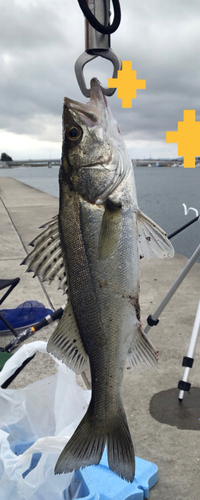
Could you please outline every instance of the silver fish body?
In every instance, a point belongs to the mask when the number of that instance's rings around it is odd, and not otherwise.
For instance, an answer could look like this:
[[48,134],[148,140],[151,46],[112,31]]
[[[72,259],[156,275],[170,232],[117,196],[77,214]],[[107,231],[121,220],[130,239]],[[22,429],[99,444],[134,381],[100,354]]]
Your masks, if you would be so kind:
[[[60,204],[58,220],[46,228],[42,236],[34,242],[35,248],[25,261],[31,269],[42,274],[45,267],[45,276],[65,273],[60,278],[63,284],[67,278],[69,302],[59,323],[48,344],[48,351],[61,359],[78,374],[83,370],[89,357],[92,386],[92,395],[88,410],[58,459],[55,472],[60,473],[99,463],[106,443],[109,467],[127,481],[133,481],[135,470],[133,445],[121,397],[121,385],[126,357],[134,365],[141,363],[154,364],[156,356],[149,343],[145,340],[141,330],[139,300],[139,267],[140,255],[161,257],[173,254],[173,249],[164,232],[138,209],[133,169],[124,143],[118,127],[112,116],[97,80],[93,79],[91,83],[91,97],[89,103],[84,105],[65,98],[63,117],[63,142],[62,165],[60,171]],[[53,270],[52,263],[54,254],[52,250],[51,264],[47,265],[50,259],[47,249],[55,247],[56,254]],[[58,232],[60,240],[60,252],[58,248]]]

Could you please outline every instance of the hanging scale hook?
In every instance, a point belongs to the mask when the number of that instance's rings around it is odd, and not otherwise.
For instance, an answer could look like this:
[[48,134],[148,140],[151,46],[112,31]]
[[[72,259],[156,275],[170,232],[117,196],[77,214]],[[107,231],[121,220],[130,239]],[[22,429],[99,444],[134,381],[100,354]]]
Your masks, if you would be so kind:
[[[83,69],[85,64],[99,56],[111,61],[113,65],[113,78],[117,78],[117,71],[121,69],[121,61],[117,54],[110,48],[110,33],[116,30],[120,22],[120,11],[119,0],[113,0],[115,12],[114,20],[111,26],[109,25],[110,11],[110,0],[88,0],[88,5],[85,0],[77,0],[86,17],[85,40],[85,52],[82,53],[75,63],[75,73],[80,88],[82,92],[86,97],[90,97],[90,89],[86,87],[85,79],[83,73]],[[101,85],[102,92],[107,96],[113,95],[116,89],[114,88],[108,88]],[[90,11],[90,15],[88,15],[88,10]]]

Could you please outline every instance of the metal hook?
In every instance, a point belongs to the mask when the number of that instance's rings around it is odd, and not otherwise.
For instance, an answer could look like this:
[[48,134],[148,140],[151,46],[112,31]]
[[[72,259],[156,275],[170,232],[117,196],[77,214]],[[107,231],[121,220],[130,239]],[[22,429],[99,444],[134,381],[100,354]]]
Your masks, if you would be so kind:
[[[90,53],[85,52],[80,55],[75,64],[75,72],[78,83],[80,88],[82,92],[85,97],[90,97],[90,88],[87,88],[83,72],[83,69],[86,64],[93,59],[99,56],[109,60],[112,62],[114,67],[113,72],[113,78],[117,78],[117,71],[121,69],[122,65],[121,66],[121,61],[117,54],[110,48],[106,50],[96,50]],[[112,96],[117,88],[111,88],[105,87],[101,85],[101,88],[104,95],[108,96]]]

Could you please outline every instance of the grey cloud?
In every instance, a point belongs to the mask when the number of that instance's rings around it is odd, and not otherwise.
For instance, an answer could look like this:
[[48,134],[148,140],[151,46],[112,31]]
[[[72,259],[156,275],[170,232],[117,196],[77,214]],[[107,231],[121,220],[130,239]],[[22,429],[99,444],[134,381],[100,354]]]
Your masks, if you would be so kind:
[[[77,58],[84,50],[84,21],[77,0],[38,1],[34,0],[0,0],[1,15],[0,52],[0,128],[20,134],[26,133],[43,140],[59,140],[61,126],[62,102],[65,95],[82,102],[86,100],[79,89],[74,72],[74,64]],[[132,69],[137,69],[137,79],[146,79],[146,90],[137,90],[137,99],[132,100],[132,109],[122,109],[121,101],[114,97],[108,99],[113,113],[119,123],[122,133],[136,140],[165,140],[166,130],[176,130],[177,122],[183,119],[183,109],[196,109],[196,119],[200,121],[199,90],[200,78],[199,51],[200,41],[199,18],[199,0],[190,2],[183,0],[163,2],[159,0],[150,0],[141,2],[137,0],[121,0],[122,18],[120,27],[111,38],[111,45],[114,51],[118,53],[122,60],[132,60]],[[98,76],[104,84],[112,74],[112,65],[99,57],[94,64],[87,64],[85,71],[88,80],[93,76]]]
[[[37,2],[18,2],[11,0],[11,2],[0,1],[1,10],[3,14],[2,23],[3,29],[0,33],[0,44],[1,48],[0,61],[1,66],[0,79],[1,98],[0,103],[0,128],[17,133],[37,134],[40,139],[40,128],[34,126],[39,120],[35,117],[42,114],[45,122],[45,115],[47,123],[53,114],[56,118],[62,114],[62,103],[64,95],[70,93],[76,82],[73,70],[74,62],[78,55],[74,25],[78,27],[78,33],[84,28],[78,25],[84,22],[79,11],[79,19],[75,15],[78,9],[74,9],[69,17],[69,6],[72,2],[61,2],[62,9],[57,8],[58,3],[51,1],[47,3]],[[44,122],[44,129],[48,129]]]
[[35,49],[51,45],[55,43],[55,36],[58,42],[63,42],[63,37],[60,31],[60,18],[55,8],[51,10],[51,3],[46,2],[31,2],[29,1],[20,3],[14,0],[4,1],[6,0],[0,0],[1,16],[1,45],[2,49],[14,51],[17,55],[20,51],[25,52],[31,49]]
[[199,51],[200,41],[199,18],[199,2],[168,2],[152,1],[150,2],[126,2],[121,27],[121,37],[113,43],[114,48],[121,56],[123,60],[132,60],[132,69],[137,69],[137,78],[146,79],[146,90],[137,90],[137,99],[132,101],[132,109],[124,112],[118,103],[115,107],[122,132],[126,134],[132,130],[134,138],[157,140],[165,140],[165,134],[167,130],[176,130],[177,122],[183,119],[183,109],[196,109],[196,120],[200,117],[199,94],[200,78]]

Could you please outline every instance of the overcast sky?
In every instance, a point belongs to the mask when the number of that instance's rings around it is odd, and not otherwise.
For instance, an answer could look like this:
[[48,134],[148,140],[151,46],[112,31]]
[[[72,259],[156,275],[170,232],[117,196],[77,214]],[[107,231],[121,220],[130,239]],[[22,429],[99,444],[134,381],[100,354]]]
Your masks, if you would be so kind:
[[[84,50],[84,17],[76,0],[0,0],[1,15],[0,44],[0,153],[5,151],[15,159],[44,158],[59,158],[61,153],[61,121],[63,98],[67,96],[73,99],[86,102],[78,86],[74,71],[74,62]],[[111,37],[111,46],[121,59],[132,61],[132,69],[137,70],[137,79],[146,79],[146,90],[137,90],[137,99],[133,99],[131,109],[122,108],[121,99],[117,99],[117,94],[108,99],[113,113],[119,124],[132,158],[165,157],[177,157],[177,144],[166,144],[166,130],[177,130],[177,122],[183,120],[183,109],[196,109],[196,120],[200,120],[200,7],[199,0],[121,0],[122,19],[119,28]],[[89,63],[84,71],[88,85],[91,77],[97,76],[105,86],[108,78],[112,76],[112,64],[99,57],[96,63]]]

